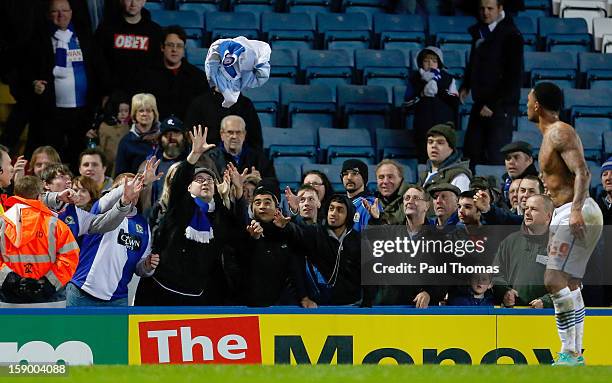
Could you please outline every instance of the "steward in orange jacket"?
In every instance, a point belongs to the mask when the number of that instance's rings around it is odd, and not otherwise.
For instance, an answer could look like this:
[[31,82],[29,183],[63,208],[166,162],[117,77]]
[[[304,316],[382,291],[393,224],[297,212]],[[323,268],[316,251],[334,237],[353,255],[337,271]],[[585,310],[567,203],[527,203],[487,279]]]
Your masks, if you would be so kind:
[[79,257],[79,248],[68,226],[60,220],[40,201],[13,196],[6,200],[5,206],[8,210],[0,217],[0,300],[10,303],[36,303],[53,301],[52,296],[69,281],[77,268]]

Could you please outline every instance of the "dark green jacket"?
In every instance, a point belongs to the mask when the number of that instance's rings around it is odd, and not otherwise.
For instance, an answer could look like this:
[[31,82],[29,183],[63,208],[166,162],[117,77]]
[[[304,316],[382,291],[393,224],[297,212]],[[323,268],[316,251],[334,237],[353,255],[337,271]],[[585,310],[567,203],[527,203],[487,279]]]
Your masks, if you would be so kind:
[[500,272],[493,279],[496,302],[501,302],[506,291],[513,288],[518,292],[519,296],[516,301],[516,306],[528,306],[533,299],[542,299],[545,308],[553,307],[551,299],[544,286],[544,274],[546,267],[548,232],[542,235],[528,235],[523,226],[520,231],[515,232],[502,241],[497,252],[494,264],[500,266]]
[[410,188],[410,184],[403,182],[398,189],[398,190],[394,195],[389,198],[383,198],[377,191],[376,195],[383,207],[380,219],[387,224],[392,225],[402,225],[405,221],[405,214],[403,210],[403,194]]

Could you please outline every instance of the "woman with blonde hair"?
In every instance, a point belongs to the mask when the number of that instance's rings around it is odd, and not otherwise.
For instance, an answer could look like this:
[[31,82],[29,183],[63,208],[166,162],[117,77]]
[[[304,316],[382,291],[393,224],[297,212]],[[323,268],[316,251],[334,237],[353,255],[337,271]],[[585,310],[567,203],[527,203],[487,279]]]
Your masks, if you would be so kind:
[[60,154],[51,146],[40,146],[34,150],[30,159],[28,169],[28,174],[32,174],[39,177],[43,171],[48,165],[53,164],[57,164],[61,163]]
[[92,178],[84,176],[79,176],[72,179],[72,189],[75,191],[77,199],[75,203],[76,206],[84,210],[89,211],[94,203],[100,198],[100,192],[95,182]]
[[145,93],[140,93],[132,96],[131,115],[133,124],[129,132],[123,137],[119,143],[115,165],[115,174],[119,174],[127,172],[136,173],[141,163],[149,157],[154,154],[158,139],[159,133],[159,114],[155,97],[151,94]]
[[155,238],[157,230],[164,215],[168,208],[168,202],[170,198],[170,194],[171,184],[175,174],[180,161],[173,164],[169,167],[166,175],[164,179],[162,192],[159,200],[155,202],[151,210],[149,217],[149,221],[153,237]]

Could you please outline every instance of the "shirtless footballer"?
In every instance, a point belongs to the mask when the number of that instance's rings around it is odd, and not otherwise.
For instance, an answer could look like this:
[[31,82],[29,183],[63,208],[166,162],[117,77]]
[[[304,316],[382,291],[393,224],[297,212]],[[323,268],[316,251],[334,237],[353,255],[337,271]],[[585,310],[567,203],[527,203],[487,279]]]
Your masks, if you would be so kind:
[[539,157],[542,178],[547,190],[555,205],[555,209],[550,226],[550,234],[548,246],[548,259],[544,282],[553,300],[557,327],[562,345],[561,351],[555,365],[584,365],[582,350],[585,308],[580,289],[582,279],[589,259],[601,235],[603,224],[603,216],[597,204],[588,194],[591,176],[584,157],[583,147],[580,139],[573,127],[559,120],[559,113],[563,106],[563,95],[561,89],[553,83],[543,82],[537,84],[528,95],[528,119],[537,124],[543,136]]

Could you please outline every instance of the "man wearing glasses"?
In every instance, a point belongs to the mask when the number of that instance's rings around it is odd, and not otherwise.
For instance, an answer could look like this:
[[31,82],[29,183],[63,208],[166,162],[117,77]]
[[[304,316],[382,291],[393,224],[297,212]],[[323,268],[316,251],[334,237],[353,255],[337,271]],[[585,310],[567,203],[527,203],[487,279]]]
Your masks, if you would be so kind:
[[[185,56],[185,49],[187,38],[185,31],[180,26],[170,26],[164,29],[162,36],[161,50],[163,58],[146,70],[139,72],[139,79],[134,93],[152,93],[156,98],[161,119],[174,115],[183,121],[187,108],[191,101],[200,94],[210,89],[204,72],[188,62]],[[201,61],[204,58],[195,58]]]

